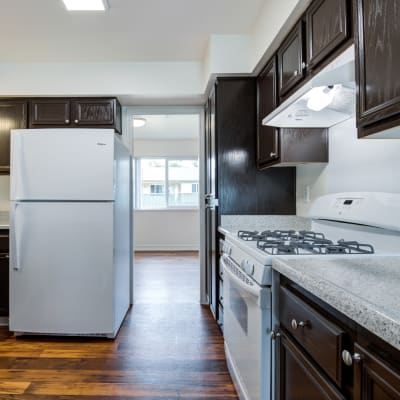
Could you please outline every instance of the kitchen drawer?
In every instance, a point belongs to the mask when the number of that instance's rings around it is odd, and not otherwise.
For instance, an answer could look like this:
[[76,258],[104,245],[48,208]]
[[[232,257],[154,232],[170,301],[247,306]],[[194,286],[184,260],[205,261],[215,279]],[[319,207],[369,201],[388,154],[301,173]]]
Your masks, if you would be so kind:
[[279,309],[281,326],[289,332],[334,382],[340,387],[342,384],[342,366],[341,355],[344,346],[345,332],[339,327],[328,320],[317,311],[292,292],[281,286],[279,293]]

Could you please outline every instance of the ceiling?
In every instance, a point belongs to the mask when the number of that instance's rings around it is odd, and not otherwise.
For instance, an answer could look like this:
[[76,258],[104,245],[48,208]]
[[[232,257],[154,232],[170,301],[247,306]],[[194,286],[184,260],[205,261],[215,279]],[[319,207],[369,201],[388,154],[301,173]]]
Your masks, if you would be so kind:
[[142,127],[134,129],[134,140],[193,140],[198,139],[200,127],[199,124],[199,114],[188,114],[183,115],[175,114],[171,115],[136,115],[136,117],[145,118],[147,123]]
[[266,0],[108,0],[110,8],[105,12],[67,12],[61,0],[0,0],[0,36],[2,40],[0,56],[0,62],[114,62],[137,61],[198,61],[203,58],[210,34],[245,34],[250,32]]

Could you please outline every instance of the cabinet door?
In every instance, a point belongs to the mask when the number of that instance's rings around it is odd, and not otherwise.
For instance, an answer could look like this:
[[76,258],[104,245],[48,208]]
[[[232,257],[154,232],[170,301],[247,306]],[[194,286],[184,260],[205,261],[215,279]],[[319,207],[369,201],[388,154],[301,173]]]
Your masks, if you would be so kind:
[[93,99],[89,100],[78,100],[73,102],[73,121],[75,125],[90,126],[95,126],[99,125],[104,126],[108,125],[112,126],[114,124],[115,102],[113,99]]
[[0,231],[0,316],[8,316],[9,310],[9,269],[8,246],[8,231]]
[[345,400],[345,398],[316,368],[303,353],[301,349],[290,339],[286,335],[282,333],[280,341],[280,400],[297,400],[301,399],[314,400]]
[[277,70],[275,58],[273,58],[262,72],[257,79],[257,102],[258,106],[257,111],[258,115],[257,118],[258,122],[257,135],[257,164],[258,168],[262,168],[266,164],[279,158],[278,148],[279,134],[279,130],[274,127],[266,126],[262,125],[262,120],[276,108],[277,104]]
[[400,399],[400,375],[392,370],[374,355],[356,343],[355,346],[355,352],[361,355],[361,361],[354,364],[355,371],[354,382],[354,400],[395,400]]
[[30,102],[30,127],[35,128],[46,127],[55,127],[70,126],[70,101],[63,99],[49,99],[47,100],[34,100]]
[[10,129],[21,129],[26,128],[27,108],[26,102],[16,101],[0,101],[0,173],[4,172],[8,174],[10,163]]
[[281,97],[288,93],[290,90],[302,80],[305,74],[305,61],[304,52],[303,29],[303,23],[301,20],[293,31],[289,35],[285,40],[278,51],[278,62],[279,84],[279,94]]
[[398,1],[376,0],[357,0],[357,14],[356,57],[358,93],[357,122],[358,127],[379,123],[390,117],[399,117],[400,111],[400,30],[400,7]]
[[313,68],[349,37],[348,0],[317,0],[312,5],[307,12],[306,16],[307,26],[307,61],[308,67]]

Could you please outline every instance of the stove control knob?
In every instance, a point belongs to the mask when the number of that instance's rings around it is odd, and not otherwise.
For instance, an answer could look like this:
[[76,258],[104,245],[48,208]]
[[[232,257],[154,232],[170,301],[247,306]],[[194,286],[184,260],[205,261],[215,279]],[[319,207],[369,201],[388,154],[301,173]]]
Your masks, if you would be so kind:
[[246,261],[243,261],[242,266],[245,272],[249,275],[253,275],[254,271],[254,264],[250,263],[248,260],[244,260]]
[[230,246],[226,244],[224,244],[223,248],[223,252],[227,254],[227,255],[231,255],[232,251],[232,250],[231,246]]

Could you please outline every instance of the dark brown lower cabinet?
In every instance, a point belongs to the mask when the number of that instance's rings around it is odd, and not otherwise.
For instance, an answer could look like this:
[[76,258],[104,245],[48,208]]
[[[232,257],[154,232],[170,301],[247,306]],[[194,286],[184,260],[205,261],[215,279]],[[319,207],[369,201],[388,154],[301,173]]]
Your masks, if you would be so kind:
[[345,400],[345,398],[335,387],[314,365],[307,357],[297,344],[282,332],[280,339],[280,400]]
[[355,347],[355,353],[360,354],[361,360],[354,364],[354,400],[396,400],[400,399],[400,375],[386,365],[376,356],[358,344],[356,342]]
[[8,246],[8,231],[4,230],[0,230],[0,316],[8,316],[9,312],[9,269]]

